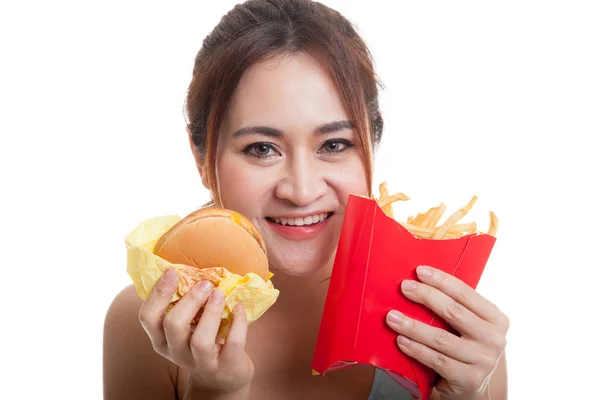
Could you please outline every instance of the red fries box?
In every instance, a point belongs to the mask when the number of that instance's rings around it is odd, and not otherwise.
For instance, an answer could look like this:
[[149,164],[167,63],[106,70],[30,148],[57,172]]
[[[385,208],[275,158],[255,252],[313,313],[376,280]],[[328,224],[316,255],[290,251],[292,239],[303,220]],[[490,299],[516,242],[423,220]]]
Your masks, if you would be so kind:
[[407,299],[402,293],[400,287],[402,281],[406,279],[418,280],[415,268],[420,265],[428,265],[453,275],[471,287],[476,288],[495,242],[495,237],[487,234],[477,233],[454,239],[423,239],[414,235],[398,222],[385,214],[374,199],[351,195],[347,205],[314,355],[312,368],[321,375],[334,370],[360,364],[369,364],[384,370],[416,399],[428,400],[438,375],[435,371],[406,355],[397,347],[396,340],[397,335],[386,323],[386,316],[390,310],[395,309],[421,322],[456,333],[454,329],[427,307]]

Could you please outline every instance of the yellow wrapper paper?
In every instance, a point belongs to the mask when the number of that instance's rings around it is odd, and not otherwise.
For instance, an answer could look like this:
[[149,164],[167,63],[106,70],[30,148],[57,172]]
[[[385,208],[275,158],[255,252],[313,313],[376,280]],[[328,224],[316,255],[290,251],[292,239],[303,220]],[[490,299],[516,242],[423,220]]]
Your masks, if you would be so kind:
[[169,268],[173,268],[179,273],[179,280],[178,287],[171,300],[171,304],[166,312],[199,281],[210,276],[210,280],[221,290],[225,293],[225,308],[223,313],[219,336],[224,337],[232,320],[232,312],[237,304],[242,304],[249,324],[255,321],[276,302],[280,290],[275,289],[270,279],[273,274],[269,274],[269,280],[265,282],[261,277],[253,273],[249,273],[244,276],[231,273],[223,268],[213,268],[201,270],[197,268],[181,264],[173,264],[152,253],[158,240],[172,227],[182,219],[176,215],[149,218],[140,224],[126,236],[125,240],[127,251],[127,271],[133,282],[139,296],[145,300],[157,282]]

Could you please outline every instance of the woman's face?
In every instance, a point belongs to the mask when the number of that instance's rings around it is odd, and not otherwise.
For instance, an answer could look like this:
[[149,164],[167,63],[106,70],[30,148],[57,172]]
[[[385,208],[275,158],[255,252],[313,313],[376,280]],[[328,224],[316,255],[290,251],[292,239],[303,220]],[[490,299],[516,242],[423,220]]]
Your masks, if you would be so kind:
[[272,269],[292,275],[310,275],[329,265],[333,258],[342,223],[345,206],[349,194],[368,195],[365,163],[357,133],[352,127],[336,89],[326,73],[310,58],[302,53],[292,56],[275,58],[255,65],[246,72],[235,91],[219,135],[216,168],[221,199],[224,207],[240,212],[252,220],[264,237]]

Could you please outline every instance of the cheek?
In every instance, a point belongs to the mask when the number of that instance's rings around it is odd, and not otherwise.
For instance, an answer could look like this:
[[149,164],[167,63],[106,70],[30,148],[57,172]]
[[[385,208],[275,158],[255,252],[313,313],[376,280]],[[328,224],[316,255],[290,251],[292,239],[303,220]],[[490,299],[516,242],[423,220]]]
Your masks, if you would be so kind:
[[328,179],[331,185],[340,193],[342,202],[345,204],[349,194],[354,194],[367,196],[369,191],[365,167],[363,161],[358,157],[357,157],[344,164],[339,166],[339,168],[332,169],[328,175]]
[[219,161],[217,165],[217,174],[219,185],[220,193],[224,207],[240,212],[250,217],[256,214],[258,207],[268,190],[268,186],[264,179],[258,179],[258,174],[244,162],[236,157],[225,155]]

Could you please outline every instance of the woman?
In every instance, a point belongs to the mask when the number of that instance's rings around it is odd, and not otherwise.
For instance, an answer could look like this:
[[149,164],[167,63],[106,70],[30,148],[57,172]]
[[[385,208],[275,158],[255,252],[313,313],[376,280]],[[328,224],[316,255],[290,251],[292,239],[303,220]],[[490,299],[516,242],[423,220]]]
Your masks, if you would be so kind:
[[[269,311],[248,328],[243,311],[237,308],[226,343],[216,343],[215,337],[223,305],[223,294],[206,282],[201,282],[163,318],[163,313],[177,284],[168,271],[144,303],[130,286],[116,297],[106,317],[104,353],[105,399],[360,399],[385,400],[410,398],[400,386],[368,366],[350,368],[319,377],[310,376],[312,357],[346,201],[349,194],[370,195],[372,184],[372,154],[382,135],[382,120],[379,112],[377,83],[368,49],[345,17],[318,3],[305,0],[252,0],[234,7],[205,40],[197,57],[187,99],[188,134],[202,182],[212,193],[214,204],[241,212],[254,222],[265,239],[279,299]],[[398,333],[398,349],[435,369],[441,376],[433,398],[464,399],[506,399],[506,379],[504,350],[508,319],[493,305],[472,290],[436,269],[421,269],[421,282],[404,282],[402,294],[429,307],[457,327],[460,338],[420,324],[391,312],[386,323]],[[206,307],[198,327],[192,332],[189,323],[199,308]]]

